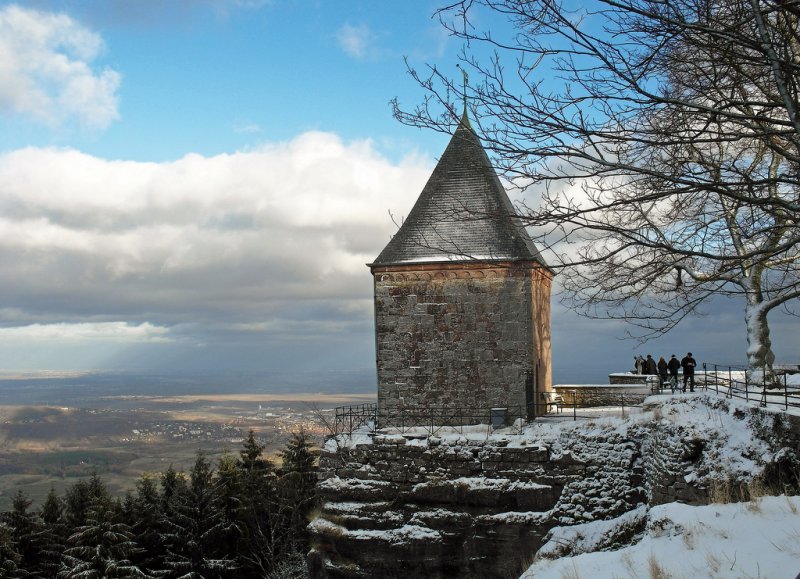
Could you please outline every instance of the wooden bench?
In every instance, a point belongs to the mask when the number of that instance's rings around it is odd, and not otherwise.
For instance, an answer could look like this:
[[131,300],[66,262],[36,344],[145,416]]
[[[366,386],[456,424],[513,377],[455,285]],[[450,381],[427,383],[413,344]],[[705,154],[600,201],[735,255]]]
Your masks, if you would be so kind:
[[558,393],[554,391],[546,391],[540,393],[543,400],[543,404],[545,405],[545,412],[549,412],[553,408],[558,412],[562,411],[564,403],[562,396]]

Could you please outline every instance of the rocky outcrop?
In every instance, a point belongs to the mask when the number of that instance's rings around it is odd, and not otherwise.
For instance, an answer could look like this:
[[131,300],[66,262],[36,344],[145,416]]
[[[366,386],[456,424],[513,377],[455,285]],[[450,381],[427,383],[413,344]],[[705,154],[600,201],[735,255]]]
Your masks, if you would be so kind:
[[550,527],[570,521],[584,521],[625,512],[644,500],[635,445],[619,440],[584,440],[585,444],[605,445],[604,461],[584,460],[568,449],[533,442],[530,437],[515,435],[418,437],[396,435],[356,436],[331,439],[322,454],[320,491],[323,501],[321,511],[311,525],[315,545],[310,557],[315,577],[507,577],[519,572],[539,546]]
[[529,425],[518,434],[493,433],[489,427],[456,433],[442,428],[434,437],[409,433],[342,436],[328,440],[320,460],[322,507],[310,527],[314,543],[309,558],[314,577],[491,578],[517,576],[545,543],[539,557],[556,557],[573,547],[560,547],[559,541],[579,536],[585,523],[609,520],[609,530],[597,547],[597,537],[582,537],[582,548],[610,548],[618,541],[632,541],[642,530],[650,506],[676,501],[692,504],[708,503],[716,481],[728,481],[732,488],[743,488],[760,473],[797,485],[800,427],[794,418],[718,398],[701,396],[650,398],[640,414],[622,419]]

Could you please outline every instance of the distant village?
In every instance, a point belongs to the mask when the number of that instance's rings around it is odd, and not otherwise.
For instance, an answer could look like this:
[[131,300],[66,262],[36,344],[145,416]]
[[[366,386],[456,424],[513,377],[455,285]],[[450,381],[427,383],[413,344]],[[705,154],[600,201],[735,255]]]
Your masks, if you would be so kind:
[[122,437],[121,442],[128,443],[156,442],[167,440],[178,442],[188,441],[241,444],[250,429],[256,430],[259,438],[268,443],[279,441],[288,437],[291,433],[302,430],[313,439],[321,439],[327,431],[320,423],[319,414],[330,412],[326,410],[300,410],[289,407],[270,407],[264,410],[259,406],[257,411],[251,413],[243,413],[232,418],[230,422],[187,421],[171,419],[160,422],[134,422],[130,434]]

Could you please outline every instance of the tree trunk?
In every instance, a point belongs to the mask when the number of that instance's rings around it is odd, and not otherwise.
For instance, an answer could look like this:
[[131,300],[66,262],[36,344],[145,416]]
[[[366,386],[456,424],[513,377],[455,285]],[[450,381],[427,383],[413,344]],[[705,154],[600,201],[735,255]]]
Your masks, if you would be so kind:
[[749,365],[753,368],[763,369],[766,380],[773,375],[773,365],[775,357],[771,347],[770,332],[767,318],[768,310],[759,295],[748,295],[747,304],[745,310],[745,317],[748,346],[747,353]]

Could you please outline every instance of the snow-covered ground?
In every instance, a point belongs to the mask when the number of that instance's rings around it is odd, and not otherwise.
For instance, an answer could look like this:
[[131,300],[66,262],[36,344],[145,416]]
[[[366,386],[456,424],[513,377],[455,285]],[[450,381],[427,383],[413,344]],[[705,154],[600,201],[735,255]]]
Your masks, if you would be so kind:
[[[661,499],[681,495],[665,493],[664,489],[686,488],[703,490],[693,498],[700,501],[720,480],[744,486],[757,495],[758,487],[747,487],[766,465],[774,460],[779,450],[772,432],[788,427],[787,412],[705,392],[651,396],[637,409],[591,409],[592,415],[575,421],[569,413],[554,414],[528,425],[501,429],[484,426],[437,428],[434,435],[428,429],[378,432],[373,438],[437,448],[439,452],[471,451],[483,444],[509,448],[522,447],[546,448],[551,460],[573,459],[609,465],[591,477],[570,482],[564,489],[564,495],[550,511],[531,514],[533,523],[548,516],[564,525],[553,529],[538,554],[529,553],[532,565],[521,577],[569,579],[620,578],[682,579],[705,578],[747,578],[800,579],[800,496],[760,497],[751,502],[697,506],[673,503],[650,507],[644,504],[608,521],[616,500],[626,491],[624,471],[632,460],[642,460],[647,484],[660,484]],[[504,489],[513,482],[501,478],[463,477],[449,482],[475,489]],[[374,443],[372,434],[359,433],[327,441],[326,450],[332,452],[343,445],[353,448]],[[418,537],[426,523],[415,520],[387,535],[387,540],[398,541]],[[365,485],[379,482],[333,479],[322,484]],[[526,513],[501,513],[495,516],[518,516]],[[357,538],[376,535],[376,531],[368,531]],[[696,456],[686,456],[693,447],[698,449]],[[798,408],[790,408],[789,414],[798,414]]]
[[674,503],[653,507],[647,514],[646,533],[635,545],[612,551],[591,552],[611,532],[616,532],[612,521],[599,521],[561,529],[541,551],[551,550],[558,542],[569,541],[579,549],[590,552],[553,560],[543,559],[536,562],[521,576],[526,579],[610,578],[738,578],[793,579],[800,574],[800,497],[764,497],[748,503],[716,504],[695,507]]
[[[751,502],[697,506],[674,503],[648,508],[643,506],[614,520],[598,521],[552,529],[549,542],[540,549],[534,562],[522,577],[569,579],[586,578],[749,578],[794,579],[800,576],[800,496],[763,496]],[[647,400],[641,413],[629,416],[627,420],[600,420],[594,427],[623,428],[626,423],[654,420],[669,422],[706,441],[706,464],[688,472],[688,479],[706,478],[745,481],[760,471],[764,461],[770,460],[772,454],[764,440],[755,437],[752,419],[744,418],[747,407],[759,405],[705,394],[652,397]],[[630,546],[612,548],[614,538],[631,529],[639,529]],[[549,427],[564,428],[569,426],[560,424]],[[572,427],[583,430],[589,425]]]

